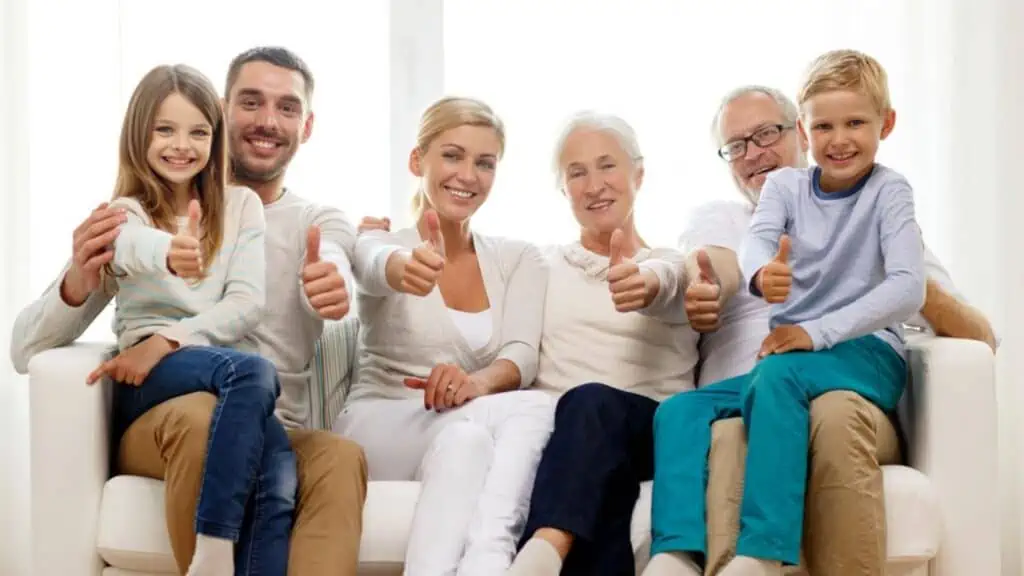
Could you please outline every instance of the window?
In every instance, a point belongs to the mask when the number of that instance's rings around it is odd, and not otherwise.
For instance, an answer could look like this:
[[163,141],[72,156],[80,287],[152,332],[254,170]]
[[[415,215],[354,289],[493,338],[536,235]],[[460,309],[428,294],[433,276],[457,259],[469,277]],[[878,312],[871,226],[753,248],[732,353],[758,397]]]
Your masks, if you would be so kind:
[[[262,0],[179,0],[172,5],[126,0],[97,0],[81,5],[60,3],[61,18],[52,18],[53,3],[44,1],[30,4],[31,77],[30,82],[32,220],[30,281],[33,297],[41,293],[57,274],[70,253],[72,231],[95,205],[110,198],[116,173],[118,137],[125,108],[137,83],[148,70],[159,64],[186,63],[202,71],[221,92],[229,63],[238,52],[258,44],[286,45],[307,61],[316,78],[314,102],[315,122],[312,139],[301,148],[288,172],[288,186],[308,199],[341,207],[354,221],[365,214],[387,213],[390,207],[389,182],[389,2],[367,2],[350,5],[340,13],[334,4],[305,0],[285,3]],[[110,308],[85,333],[88,340],[111,341]]]
[[[556,189],[550,167],[555,140],[566,118],[580,109],[598,109],[623,116],[636,130],[645,159],[645,180],[636,204],[638,228],[649,243],[674,245],[684,218],[695,207],[712,199],[737,198],[725,165],[717,158],[710,134],[710,123],[721,96],[739,84],[766,83],[794,94],[805,65],[818,53],[838,47],[859,48],[878,58],[888,70],[893,101],[911,107],[905,100],[908,54],[905,15],[884,0],[842,5],[805,0],[777,2],[592,2],[581,0],[558,2],[481,2],[477,0],[447,0],[444,5],[445,92],[473,96],[488,102],[507,124],[507,149],[491,196],[475,223],[480,229],[546,243],[576,238],[577,229],[566,201]],[[910,172],[909,135],[897,129],[883,146],[880,160]]]

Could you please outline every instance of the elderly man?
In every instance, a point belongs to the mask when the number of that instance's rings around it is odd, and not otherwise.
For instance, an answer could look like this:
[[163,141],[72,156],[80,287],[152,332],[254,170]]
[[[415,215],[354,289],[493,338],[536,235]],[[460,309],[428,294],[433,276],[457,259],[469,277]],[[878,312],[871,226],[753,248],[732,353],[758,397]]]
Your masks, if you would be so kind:
[[[762,342],[769,332],[769,305],[739,288],[741,280],[736,255],[768,173],[782,166],[806,166],[806,141],[798,135],[796,105],[780,92],[767,87],[747,86],[725,96],[712,124],[720,158],[727,162],[743,202],[716,202],[696,210],[680,241],[687,252],[690,283],[686,307],[692,326],[703,333],[700,343],[700,386],[746,373],[753,367]],[[821,396],[811,404],[811,446],[804,539],[805,563],[811,575],[846,576],[882,576],[886,560],[885,522],[881,466],[901,459],[897,435],[889,416],[854,392],[837,391]],[[716,574],[734,555],[738,531],[746,446],[742,419],[734,418],[715,423],[709,467],[707,518],[708,535],[705,574]],[[926,248],[927,290],[925,306],[906,324],[938,335],[981,340],[995,348],[995,337],[987,319],[958,296],[946,271]],[[688,573],[684,559],[663,554],[653,559],[650,573]]]

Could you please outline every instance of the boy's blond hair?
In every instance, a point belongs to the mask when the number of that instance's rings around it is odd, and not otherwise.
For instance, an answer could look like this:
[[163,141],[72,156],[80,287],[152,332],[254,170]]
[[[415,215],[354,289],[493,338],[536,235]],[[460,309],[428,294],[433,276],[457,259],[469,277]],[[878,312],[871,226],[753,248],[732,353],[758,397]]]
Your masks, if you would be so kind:
[[844,49],[830,51],[818,57],[809,65],[797,96],[797,102],[800,107],[811,97],[828,92],[843,90],[859,92],[869,97],[879,113],[884,115],[891,107],[886,71],[877,60],[859,51]]

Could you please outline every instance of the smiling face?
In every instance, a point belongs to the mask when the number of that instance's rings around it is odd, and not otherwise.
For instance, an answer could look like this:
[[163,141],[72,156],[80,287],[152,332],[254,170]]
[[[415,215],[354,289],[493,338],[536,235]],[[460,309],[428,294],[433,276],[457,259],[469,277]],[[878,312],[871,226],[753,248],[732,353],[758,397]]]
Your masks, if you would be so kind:
[[152,130],[146,156],[148,163],[155,173],[176,188],[189,186],[194,178],[206,165],[210,158],[212,142],[213,128],[201,110],[179,93],[175,92],[167,96],[159,106],[152,123]]
[[431,140],[424,151],[419,148],[414,149],[410,156],[410,171],[422,180],[421,188],[430,207],[436,210],[441,219],[460,223],[469,220],[486,200],[493,185],[502,145],[498,134],[493,127],[464,124],[444,131]]
[[635,197],[643,178],[643,170],[638,159],[631,158],[615,135],[608,131],[582,127],[572,132],[565,140],[559,159],[559,165],[564,184],[564,190],[570,201],[575,218],[587,234],[606,235],[619,228],[631,228],[630,219],[633,213]]
[[803,151],[795,130],[791,128],[783,129],[777,140],[766,146],[757,145],[757,141],[765,142],[760,136],[767,131],[773,130],[775,126],[787,124],[782,108],[774,98],[762,92],[751,92],[740,96],[725,105],[720,116],[719,127],[722,146],[752,137],[755,141],[747,140],[745,153],[729,162],[729,166],[733,179],[739,188],[750,198],[757,199],[768,173],[780,167],[794,167],[800,164]]
[[862,92],[849,90],[836,90],[819,93],[808,98],[801,106],[800,133],[809,141],[812,157],[821,169],[820,187],[827,192],[844,190],[853,186],[873,168],[880,141],[888,136],[894,126],[895,114],[891,109],[880,113],[871,98]]
[[231,88],[226,107],[231,157],[235,179],[244,183],[265,183],[283,178],[284,173],[300,144],[308,140],[312,130],[313,116],[308,108],[303,77],[300,72],[262,61],[252,61],[242,66]]

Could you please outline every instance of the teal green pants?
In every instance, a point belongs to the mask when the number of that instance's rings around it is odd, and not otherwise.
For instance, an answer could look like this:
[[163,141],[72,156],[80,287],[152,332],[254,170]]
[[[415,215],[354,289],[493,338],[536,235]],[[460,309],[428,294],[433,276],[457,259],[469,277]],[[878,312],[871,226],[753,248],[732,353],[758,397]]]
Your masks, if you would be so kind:
[[660,405],[654,419],[655,454],[652,521],[652,555],[662,552],[706,553],[706,526],[705,499],[708,455],[711,441],[711,426],[716,420],[742,415],[748,435],[748,450],[737,554],[798,565],[801,544],[809,442],[809,404],[817,397],[834,390],[854,391],[886,411],[894,409],[906,384],[906,369],[904,361],[887,343],[872,335],[844,342],[828,350],[771,355],[760,361],[750,373],[671,397]]

